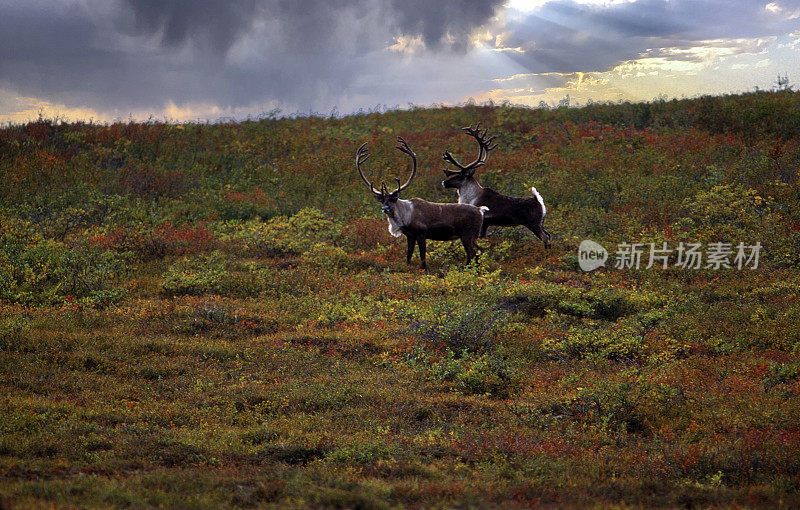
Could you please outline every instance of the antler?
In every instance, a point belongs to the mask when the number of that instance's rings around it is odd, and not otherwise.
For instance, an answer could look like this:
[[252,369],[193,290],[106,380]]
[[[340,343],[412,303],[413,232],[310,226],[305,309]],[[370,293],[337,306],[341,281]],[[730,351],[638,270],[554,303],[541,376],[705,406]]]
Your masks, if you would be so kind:
[[[366,148],[367,143],[363,143],[359,148],[356,155],[356,165],[360,176],[374,194],[379,195],[384,194],[388,194],[385,182],[382,181],[380,189],[376,189],[368,180],[365,176],[361,166],[370,156]],[[411,156],[413,164],[411,174],[406,182],[401,185],[399,179],[395,178],[399,187],[393,193],[398,193],[408,187],[416,174],[417,166],[417,162],[416,155],[403,138],[398,136],[397,138],[399,145],[395,148]]]
[[498,145],[492,143],[496,136],[487,137],[488,129],[484,130],[481,134],[480,127],[480,122],[473,128],[469,126],[462,128],[466,133],[475,138],[479,145],[479,154],[477,159],[468,165],[463,165],[457,161],[451,153],[446,150],[443,155],[444,160],[461,169],[457,172],[444,170],[448,175],[473,171],[480,166],[484,165],[490,151]]
[[360,165],[366,161],[370,156],[366,148],[367,143],[366,142],[361,145],[357,151],[356,159],[356,163],[357,169],[362,179],[374,194],[379,195],[382,193],[379,190],[375,189],[373,185],[368,181],[363,172]]
[[396,178],[394,179],[397,181],[398,187],[394,193],[398,193],[408,187],[413,179],[415,175],[417,168],[417,162],[416,155],[413,151],[402,137],[398,136],[396,140],[400,143],[396,148],[401,151],[411,156],[413,164],[411,174],[408,179],[404,184],[400,185],[400,180]]

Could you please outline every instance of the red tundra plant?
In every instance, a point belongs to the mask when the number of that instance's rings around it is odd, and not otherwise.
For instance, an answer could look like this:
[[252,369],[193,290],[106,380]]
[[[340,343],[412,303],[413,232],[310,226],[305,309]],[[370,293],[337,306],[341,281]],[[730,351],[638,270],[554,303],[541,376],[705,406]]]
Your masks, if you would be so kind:
[[117,251],[134,251],[142,260],[151,260],[158,259],[168,256],[180,256],[201,253],[212,250],[217,244],[213,233],[202,224],[196,226],[187,224],[175,226],[170,222],[166,222],[148,231],[142,231],[140,227],[133,226],[117,227],[104,234],[95,236],[90,239],[90,244]]
[[193,176],[188,176],[182,169],[159,169],[150,164],[128,164],[121,169],[118,175],[119,185],[122,192],[150,198],[168,197],[173,198],[178,197],[198,184]]
[[385,244],[389,238],[387,226],[386,222],[379,219],[358,218],[349,222],[344,229],[345,235],[345,241],[348,246],[355,250],[370,250],[381,244]]

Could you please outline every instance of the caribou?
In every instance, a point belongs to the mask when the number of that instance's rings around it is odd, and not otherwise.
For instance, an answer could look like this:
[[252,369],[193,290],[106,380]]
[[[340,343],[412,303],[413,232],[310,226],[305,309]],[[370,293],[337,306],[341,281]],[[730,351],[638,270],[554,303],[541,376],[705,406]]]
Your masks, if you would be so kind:
[[547,210],[542,198],[535,187],[531,188],[534,197],[522,198],[506,196],[491,189],[482,187],[474,177],[475,170],[484,165],[489,153],[498,144],[493,144],[494,136],[487,138],[488,130],[480,131],[480,122],[473,128],[469,126],[461,129],[477,140],[479,147],[478,157],[472,163],[465,165],[460,164],[447,149],[442,156],[444,160],[459,169],[455,171],[444,169],[446,178],[442,183],[443,188],[456,188],[459,203],[486,207],[490,208],[485,216],[480,237],[485,237],[488,226],[508,226],[523,225],[529,229],[544,242],[545,248],[549,248],[551,235],[543,228],[543,221]]
[[365,176],[362,166],[369,156],[365,143],[360,146],[356,154],[356,167],[361,178],[381,205],[388,222],[390,234],[396,237],[407,236],[407,263],[410,263],[416,245],[418,244],[422,270],[427,270],[426,261],[426,240],[450,241],[460,239],[465,249],[467,264],[475,257],[478,250],[476,241],[480,234],[484,215],[489,209],[468,204],[434,203],[418,198],[412,198],[408,200],[400,199],[400,193],[410,185],[417,171],[417,162],[416,155],[403,138],[398,136],[397,149],[411,157],[413,166],[410,175],[403,185],[396,177],[397,189],[391,192],[387,190],[386,183],[382,181],[380,189],[376,189]]

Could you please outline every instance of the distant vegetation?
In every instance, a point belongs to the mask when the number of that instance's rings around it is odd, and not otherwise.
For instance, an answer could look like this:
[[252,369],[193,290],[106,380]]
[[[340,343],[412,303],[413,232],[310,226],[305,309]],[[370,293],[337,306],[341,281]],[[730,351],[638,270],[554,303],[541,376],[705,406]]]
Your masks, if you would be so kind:
[[[107,125],[42,121],[0,129],[0,506],[332,506],[357,507],[491,505],[798,506],[800,488],[800,93],[784,91],[670,101],[547,109],[477,106],[369,113],[338,118],[304,117],[217,124],[120,123]],[[481,262],[465,267],[460,244],[429,242],[428,274],[406,265],[404,240],[390,237],[379,207],[354,170],[355,149],[369,141],[376,180],[405,176],[407,160],[393,149],[395,136],[403,136],[419,156],[420,171],[405,196],[453,202],[455,195],[440,188],[445,148],[468,159],[476,148],[459,128],[481,120],[501,142],[477,176],[482,183],[510,195],[527,196],[535,185],[547,204],[546,228],[554,235],[551,251],[521,227],[498,230],[482,241]],[[759,269],[657,269],[580,271],[576,251],[582,239],[593,239],[613,251],[617,243],[740,242],[763,245]]]

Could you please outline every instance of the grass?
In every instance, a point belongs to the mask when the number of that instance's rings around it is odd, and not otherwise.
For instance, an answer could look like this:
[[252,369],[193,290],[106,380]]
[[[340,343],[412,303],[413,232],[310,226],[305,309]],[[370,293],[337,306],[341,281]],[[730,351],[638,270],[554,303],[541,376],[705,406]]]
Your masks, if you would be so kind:
[[[211,125],[34,123],[0,129],[0,507],[13,508],[126,507],[449,507],[453,506],[794,507],[800,503],[800,307],[797,125],[774,118],[797,118],[800,94],[781,92],[643,104],[595,105],[580,109],[528,110],[502,106],[429,109],[324,119],[312,117]],[[404,168],[388,142],[401,133],[419,155],[421,168],[410,194],[447,202],[455,198],[437,188],[444,148],[463,155],[475,149],[457,128],[481,120],[501,137],[479,179],[504,192],[523,196],[534,184],[548,202],[547,229],[557,235],[551,251],[523,230],[507,228],[480,242],[485,252],[479,263],[465,268],[461,250],[446,243],[429,243],[429,273],[404,263],[404,240],[394,240],[351,164],[355,148],[369,140],[376,170]],[[585,274],[577,267],[576,249],[585,237],[609,247],[621,242],[762,242],[764,249],[758,270],[604,269]]]

